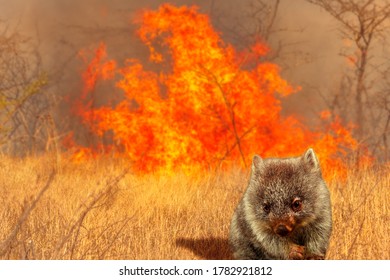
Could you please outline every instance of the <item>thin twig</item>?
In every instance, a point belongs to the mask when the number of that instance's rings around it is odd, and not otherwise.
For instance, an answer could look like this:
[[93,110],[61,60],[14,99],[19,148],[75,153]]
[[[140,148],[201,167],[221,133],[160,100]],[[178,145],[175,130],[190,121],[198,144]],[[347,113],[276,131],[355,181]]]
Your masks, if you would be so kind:
[[10,244],[11,244],[20,230],[22,226],[25,222],[29,216],[31,212],[36,206],[38,202],[41,198],[43,194],[47,191],[51,184],[55,176],[55,172],[54,169],[51,173],[49,178],[45,185],[38,194],[36,198],[33,201],[30,206],[26,207],[20,217],[13,230],[10,234],[0,246],[0,257],[5,255],[9,249]]

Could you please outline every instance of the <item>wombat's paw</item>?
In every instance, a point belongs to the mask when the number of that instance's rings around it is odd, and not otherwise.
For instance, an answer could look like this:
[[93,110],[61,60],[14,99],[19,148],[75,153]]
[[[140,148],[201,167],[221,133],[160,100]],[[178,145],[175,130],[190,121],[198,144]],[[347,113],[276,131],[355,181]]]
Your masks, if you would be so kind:
[[308,260],[323,260],[325,259],[324,257],[326,256],[322,255],[310,254],[312,255],[309,255],[305,258]]
[[300,260],[304,259],[305,251],[305,247],[303,246],[297,245],[295,244],[290,247],[289,259],[292,260]]

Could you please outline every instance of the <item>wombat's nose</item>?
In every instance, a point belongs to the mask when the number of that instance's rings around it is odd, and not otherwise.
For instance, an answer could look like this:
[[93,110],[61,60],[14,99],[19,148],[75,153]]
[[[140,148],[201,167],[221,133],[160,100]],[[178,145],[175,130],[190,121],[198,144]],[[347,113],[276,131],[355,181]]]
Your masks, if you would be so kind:
[[278,235],[284,237],[290,233],[292,231],[290,230],[286,227],[286,225],[281,224],[279,225],[278,225],[275,231]]

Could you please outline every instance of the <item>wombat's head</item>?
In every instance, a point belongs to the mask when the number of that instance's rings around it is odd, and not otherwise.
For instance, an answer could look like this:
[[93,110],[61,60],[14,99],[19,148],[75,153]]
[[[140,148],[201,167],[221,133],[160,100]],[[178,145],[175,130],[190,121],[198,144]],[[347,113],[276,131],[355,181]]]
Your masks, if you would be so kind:
[[296,232],[301,228],[309,224],[321,215],[324,209],[330,208],[329,193],[325,184],[322,178],[319,162],[313,150],[309,148],[303,155],[299,157],[280,159],[275,158],[271,159],[263,159],[258,156],[254,156],[251,169],[251,176],[247,191],[244,197],[248,215],[247,216],[256,230],[266,230],[282,237],[289,236]]

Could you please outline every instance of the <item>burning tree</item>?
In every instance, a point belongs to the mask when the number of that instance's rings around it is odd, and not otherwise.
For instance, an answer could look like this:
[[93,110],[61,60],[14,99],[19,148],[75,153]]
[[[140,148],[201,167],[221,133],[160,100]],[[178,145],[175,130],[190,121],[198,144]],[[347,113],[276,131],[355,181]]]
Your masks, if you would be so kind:
[[[231,165],[239,162],[246,167],[255,153],[265,156],[289,156],[299,154],[309,146],[313,147],[327,167],[344,168],[343,157],[358,145],[350,134],[350,130],[340,125],[339,120],[325,124],[322,130],[311,131],[297,117],[281,115],[281,101],[276,97],[284,97],[300,90],[281,78],[279,66],[259,60],[268,52],[268,47],[258,42],[248,51],[237,51],[233,46],[223,42],[218,32],[213,29],[207,15],[198,13],[197,8],[177,7],[165,4],[155,11],[144,11],[137,19],[139,37],[150,51],[150,71],[138,60],[129,58],[121,69],[106,56],[105,45],[101,44],[83,76],[85,86],[83,93],[74,108],[90,131],[99,137],[103,137],[110,132],[112,136],[112,145],[100,144],[84,148],[79,147],[75,156],[80,158],[109,150],[121,155],[126,155],[133,163],[134,169],[142,172],[159,171],[167,172],[179,169],[206,168]],[[115,83],[124,93],[124,99],[115,106],[94,107],[91,93],[99,80],[113,80],[118,74],[121,78]],[[66,143],[69,148],[75,143],[68,137]]]

